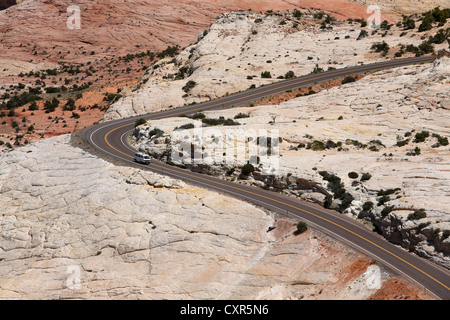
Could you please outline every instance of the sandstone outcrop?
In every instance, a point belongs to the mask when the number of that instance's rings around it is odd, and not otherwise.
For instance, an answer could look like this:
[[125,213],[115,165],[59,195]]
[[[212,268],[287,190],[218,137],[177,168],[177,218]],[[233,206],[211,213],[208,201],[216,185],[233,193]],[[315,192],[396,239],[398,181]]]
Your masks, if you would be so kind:
[[[175,59],[169,58],[158,62],[150,68],[137,86],[126,88],[123,92],[123,97],[111,106],[103,118],[106,121],[206,101],[277,81],[291,72],[298,76],[335,68],[343,68],[364,63],[384,61],[394,57],[394,52],[402,44],[420,45],[423,41],[418,34],[405,37],[403,28],[393,26],[390,31],[382,31],[372,30],[368,27],[360,28],[360,23],[343,21],[335,21],[323,29],[321,25],[322,20],[315,18],[316,11],[304,11],[301,18],[297,19],[292,11],[264,14],[252,12],[236,12],[220,15],[207,31],[201,34],[197,43],[186,48]],[[388,56],[372,51],[372,44],[386,42],[392,48]],[[367,32],[368,36],[360,38],[361,29]],[[446,44],[436,45],[436,50],[444,48]]]
[[[294,222],[281,219],[275,221],[273,216],[251,205],[148,172],[112,165],[70,145],[68,135],[49,139],[3,154],[0,160],[0,197],[1,217],[0,240],[0,297],[4,299],[366,299],[377,293],[379,288],[374,288],[366,283],[371,260],[330,238],[312,230],[296,236]],[[380,268],[379,279],[383,289],[392,277],[390,271]],[[428,298],[410,286],[404,293],[413,299]],[[277,229],[267,232],[270,225],[275,225]]]

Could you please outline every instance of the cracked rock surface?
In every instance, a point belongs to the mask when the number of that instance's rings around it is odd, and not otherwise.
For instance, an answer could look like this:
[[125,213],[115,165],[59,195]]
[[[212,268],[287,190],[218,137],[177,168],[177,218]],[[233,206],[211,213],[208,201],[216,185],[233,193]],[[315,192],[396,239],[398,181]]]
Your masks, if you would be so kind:
[[[3,154],[0,160],[0,206],[1,210],[0,241],[0,297],[6,299],[198,299],[230,298],[235,299],[274,299],[367,298],[377,291],[364,285],[364,274],[371,260],[330,238],[311,230],[296,236],[293,222],[277,220],[265,212],[249,204],[220,195],[151,173],[133,169],[114,166],[70,145],[68,135],[49,139]],[[390,274],[383,271],[381,279],[389,279]],[[267,232],[269,226],[276,224],[275,231]]]

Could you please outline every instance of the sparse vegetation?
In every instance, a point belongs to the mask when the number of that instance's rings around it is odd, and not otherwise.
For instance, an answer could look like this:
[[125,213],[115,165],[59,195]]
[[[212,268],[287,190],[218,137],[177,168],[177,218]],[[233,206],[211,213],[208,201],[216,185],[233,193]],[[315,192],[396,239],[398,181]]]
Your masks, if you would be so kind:
[[135,124],[135,128],[139,126],[147,124],[147,121],[145,119],[141,118],[137,120],[136,120]]
[[189,80],[182,89],[184,92],[188,93],[198,84],[195,81],[191,80]]
[[302,221],[298,222],[296,226],[297,228],[296,232],[297,234],[301,234],[307,231],[308,229],[308,227],[306,223]]
[[249,163],[248,163],[244,165],[241,170],[241,174],[245,176],[247,176],[253,172],[254,172],[255,169],[253,165]]
[[410,220],[419,220],[427,217],[427,215],[425,211],[425,209],[419,209],[417,210],[416,210],[412,213],[408,215],[407,219]]
[[349,178],[353,179],[357,179],[359,177],[358,173],[354,172],[349,172],[348,175]]
[[342,80],[342,84],[346,84],[348,83],[355,82],[356,80],[354,76],[347,76]]
[[261,78],[272,78],[272,76],[270,72],[269,71],[265,71],[261,73]]

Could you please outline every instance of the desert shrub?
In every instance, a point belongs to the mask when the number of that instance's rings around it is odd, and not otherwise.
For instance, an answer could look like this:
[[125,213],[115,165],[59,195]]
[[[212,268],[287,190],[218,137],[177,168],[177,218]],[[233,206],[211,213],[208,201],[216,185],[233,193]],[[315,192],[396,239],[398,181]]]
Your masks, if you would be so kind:
[[346,192],[340,197],[341,201],[340,209],[343,210],[349,207],[354,199],[354,198],[350,193]]
[[421,149],[419,147],[415,147],[415,149],[411,151],[406,154],[408,156],[417,156],[421,154]]
[[239,119],[248,118],[251,116],[248,114],[244,113],[240,113],[238,114],[233,118],[235,119]]
[[425,211],[425,209],[419,209],[417,210],[416,210],[412,213],[408,215],[407,219],[410,220],[419,220],[427,217],[427,215]]
[[434,20],[432,16],[433,15],[426,15],[419,27],[418,30],[420,32],[424,32],[432,29],[432,23]]
[[174,57],[177,52],[179,48],[176,44],[176,46],[169,46],[164,50],[156,55],[161,59],[167,56]]
[[408,139],[403,140],[397,141],[396,145],[399,147],[402,147],[408,144],[410,140]]
[[321,141],[316,140],[309,145],[311,150],[316,151],[322,151],[326,149],[326,148],[325,144]]
[[288,71],[285,75],[285,79],[290,79],[295,77],[295,73],[292,71]]
[[64,106],[63,109],[64,110],[72,111],[75,110],[76,106],[75,105],[75,100],[71,98],[70,97]]
[[337,144],[331,140],[327,140],[326,145],[325,143],[325,148],[328,149],[333,149],[337,147]]
[[402,24],[405,29],[407,30],[411,29],[415,29],[415,21],[411,18],[405,15],[403,15],[403,20]]
[[141,118],[137,120],[136,120],[135,124],[135,128],[139,126],[147,124],[147,121],[145,119]]
[[376,51],[374,52],[383,52],[387,53],[389,50],[389,45],[384,41],[381,43],[376,43],[371,46],[371,49],[374,50]]
[[293,11],[293,16],[298,19],[301,18],[302,14],[301,11],[300,11],[296,9]]
[[222,116],[218,118],[206,118],[202,119],[202,122],[210,126],[224,125],[225,126],[239,125],[239,123],[231,119],[226,119]]
[[235,168],[233,168],[235,167],[231,168],[228,170],[227,170],[226,174],[230,176],[235,172]]
[[415,138],[413,142],[417,143],[424,142],[429,136],[429,132],[427,131],[422,131],[420,132],[415,134]]
[[269,71],[265,71],[261,73],[261,78],[272,78],[272,76],[270,72]]
[[297,228],[297,229],[296,233],[299,234],[306,232],[308,229],[308,227],[306,223],[302,221],[298,222],[296,226]]
[[186,130],[195,128],[195,125],[191,123],[189,124],[182,125],[180,126],[175,128],[174,131],[181,130]]
[[149,138],[151,138],[155,136],[159,136],[165,133],[164,132],[164,131],[158,128],[156,128],[152,129],[149,133]]
[[36,101],[33,101],[28,108],[29,111],[35,111],[39,109],[37,105]]
[[378,200],[377,206],[380,206],[385,204],[385,203],[390,201],[390,197],[387,195],[382,195]]
[[355,77],[351,76],[347,76],[343,79],[342,84],[344,84],[354,82],[356,81]]
[[389,189],[385,190],[381,189],[377,192],[377,196],[386,196],[396,193],[396,192],[401,190],[400,188],[396,188],[394,189]]
[[366,181],[370,180],[372,176],[368,173],[364,173],[361,177],[360,181]]
[[253,165],[249,163],[248,163],[242,167],[241,171],[242,175],[248,176],[250,173],[254,172],[255,169]]
[[324,203],[323,204],[324,208],[330,208],[333,202],[333,198],[332,196],[328,194],[328,196],[327,194],[324,200]]
[[446,238],[450,237],[450,230],[444,230],[443,233],[442,238],[444,239],[448,239]]
[[433,36],[430,36],[428,43],[429,41],[429,43],[440,44],[447,40],[446,39],[450,37],[450,28],[445,29],[447,30],[441,29]]
[[80,117],[80,115],[78,113],[74,112],[72,112],[72,117],[76,119],[79,119]]
[[368,32],[365,30],[361,30],[357,38],[357,40],[363,39],[364,38],[368,36]]
[[190,118],[195,119],[203,119],[207,117],[202,113],[197,113],[193,114]]
[[46,113],[54,112],[59,105],[60,101],[55,97],[51,100],[47,100],[44,104],[44,109]]
[[195,81],[191,80],[190,80],[184,85],[186,86],[183,86],[182,90],[187,93],[191,91],[191,89],[195,87],[198,84]]
[[349,172],[348,175],[349,178],[353,179],[357,179],[359,177],[358,173],[354,172]]
[[384,30],[390,30],[392,25],[390,24],[389,23],[387,20],[385,20],[380,24],[380,28]]
[[315,74],[319,73],[324,72],[324,69],[319,67],[317,63],[316,65],[312,72],[310,73]]
[[374,206],[373,202],[369,201],[367,201],[363,204],[362,208],[364,212],[365,211],[367,212],[373,209],[373,204]]
[[49,87],[45,88],[46,93],[59,93],[61,91],[60,87]]
[[438,145],[441,146],[445,146],[449,145],[449,142],[447,137],[444,137],[437,134],[433,134],[432,136],[436,138],[437,138],[438,141]]
[[426,41],[423,41],[418,47],[419,49],[423,54],[430,53],[434,52],[434,47],[430,42]]
[[384,207],[381,212],[382,217],[386,217],[389,213],[393,211],[394,207],[392,206],[386,206],[388,207]]

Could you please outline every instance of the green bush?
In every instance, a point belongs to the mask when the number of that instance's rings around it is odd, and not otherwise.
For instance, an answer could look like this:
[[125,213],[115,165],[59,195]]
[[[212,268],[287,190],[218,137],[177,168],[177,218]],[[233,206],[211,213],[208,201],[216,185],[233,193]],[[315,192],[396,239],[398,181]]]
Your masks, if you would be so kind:
[[424,32],[432,29],[432,23],[434,20],[432,16],[433,15],[426,15],[419,27],[418,30],[420,32]]
[[404,15],[403,16],[403,20],[402,24],[405,29],[407,30],[411,29],[415,29],[415,21],[409,17]]
[[272,78],[272,76],[270,72],[269,71],[265,71],[261,73],[261,78]]
[[443,233],[442,238],[444,239],[448,239],[446,238],[450,237],[450,230],[444,230]]
[[248,118],[251,116],[248,114],[244,113],[240,113],[238,114],[233,118],[235,119],[239,119]]
[[389,45],[384,41],[381,43],[376,43],[371,46],[371,49],[374,50],[376,51],[374,52],[383,52],[387,53],[389,50]]
[[78,113],[74,112],[72,112],[72,117],[76,119],[79,119],[80,117],[80,115]]
[[360,40],[368,36],[368,32],[365,30],[361,30],[359,36],[358,34],[357,40]]
[[310,145],[310,149],[314,151],[322,151],[326,149],[326,148],[325,144],[321,141],[315,140],[317,141],[312,142]]
[[354,172],[349,172],[348,175],[349,178],[353,179],[357,179],[359,177],[358,173]]
[[423,41],[418,47],[421,52],[425,54],[428,53],[433,53],[434,51],[434,47],[430,42],[426,41]]
[[147,124],[147,121],[145,119],[141,118],[137,120],[136,120],[135,124],[135,128],[139,126]]
[[196,81],[190,80],[185,84],[187,85],[183,86],[182,90],[187,93],[191,91],[191,89],[195,87],[198,84],[195,82]]
[[326,208],[330,208],[333,202],[333,198],[332,196],[328,194],[328,196],[327,194],[324,200],[323,207]]
[[351,76],[347,76],[343,79],[342,84],[344,84],[354,82],[356,81],[355,77]]
[[186,124],[175,128],[174,131],[181,130],[186,130],[195,128],[195,125],[191,123],[190,124]]
[[416,143],[424,142],[429,136],[430,135],[428,131],[421,131],[420,133],[416,133],[414,141]]
[[392,206],[386,206],[388,207],[384,207],[381,212],[382,217],[386,217],[389,213],[393,211],[394,207]]
[[154,136],[159,136],[165,133],[164,132],[164,131],[158,128],[156,128],[152,129],[149,133],[149,138],[152,138]]
[[372,176],[368,173],[364,173],[361,177],[360,181],[366,181],[370,180]]
[[297,226],[297,230],[296,232],[297,234],[301,234],[307,231],[308,229],[308,227],[306,223],[302,221],[301,221],[297,223],[296,228]]
[[369,201],[366,201],[363,205],[362,207],[363,211],[367,212],[373,209],[373,204],[374,206],[373,202]]
[[285,75],[285,79],[290,79],[295,77],[295,73],[292,71],[288,71]]
[[397,141],[396,145],[399,147],[402,147],[408,144],[410,140],[408,139],[403,140]]
[[296,9],[293,11],[293,16],[298,19],[301,18],[302,14],[301,11],[300,11]]
[[193,114],[190,118],[195,119],[193,120],[199,119],[203,119],[207,117],[202,113],[197,113]]

